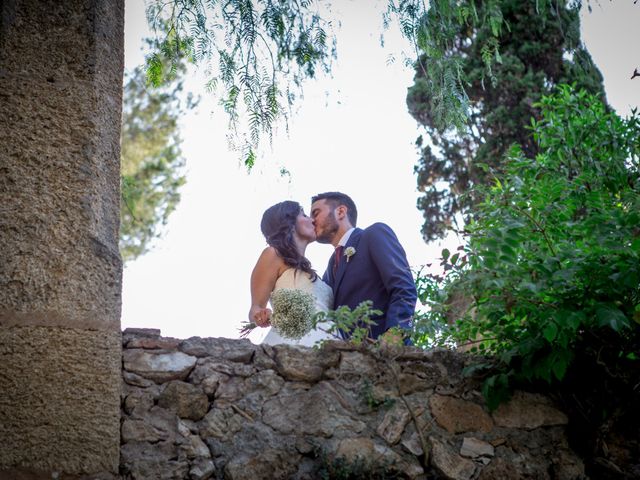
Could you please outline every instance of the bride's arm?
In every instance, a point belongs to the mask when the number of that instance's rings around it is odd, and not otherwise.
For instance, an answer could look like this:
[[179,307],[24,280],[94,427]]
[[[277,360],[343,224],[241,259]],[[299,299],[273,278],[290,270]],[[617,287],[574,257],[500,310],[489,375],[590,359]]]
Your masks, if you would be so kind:
[[270,296],[275,286],[276,281],[284,264],[283,260],[277,255],[276,250],[272,247],[267,247],[260,256],[252,272],[250,285],[251,293],[251,308],[249,314],[249,320],[258,326],[265,327],[269,325],[269,321],[271,314],[271,310],[266,307]]

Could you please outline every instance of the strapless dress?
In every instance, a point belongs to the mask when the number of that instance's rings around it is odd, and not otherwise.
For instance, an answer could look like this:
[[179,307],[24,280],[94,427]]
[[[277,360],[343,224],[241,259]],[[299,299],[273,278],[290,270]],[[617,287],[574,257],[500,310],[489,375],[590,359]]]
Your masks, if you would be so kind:
[[[290,289],[298,289],[313,295],[315,299],[316,311],[320,311],[325,312],[333,308],[333,292],[331,288],[318,277],[315,281],[312,281],[308,274],[302,271],[290,268],[283,272],[276,282],[274,291],[285,288]],[[269,331],[262,342],[270,345],[281,344],[286,344],[306,346],[313,346],[317,341],[325,339],[336,339],[322,330],[324,324],[320,323],[317,329],[313,330],[299,340],[284,339],[271,326]]]

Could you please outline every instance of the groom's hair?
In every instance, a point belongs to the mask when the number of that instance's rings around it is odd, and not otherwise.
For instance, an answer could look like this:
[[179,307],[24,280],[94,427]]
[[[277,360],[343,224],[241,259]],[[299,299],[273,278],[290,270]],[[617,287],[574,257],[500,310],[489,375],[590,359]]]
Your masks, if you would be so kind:
[[341,205],[347,206],[347,216],[352,226],[355,227],[357,222],[357,209],[355,204],[349,196],[340,192],[324,192],[316,195],[312,197],[312,203],[313,203],[319,200],[324,200],[331,204],[334,209]]

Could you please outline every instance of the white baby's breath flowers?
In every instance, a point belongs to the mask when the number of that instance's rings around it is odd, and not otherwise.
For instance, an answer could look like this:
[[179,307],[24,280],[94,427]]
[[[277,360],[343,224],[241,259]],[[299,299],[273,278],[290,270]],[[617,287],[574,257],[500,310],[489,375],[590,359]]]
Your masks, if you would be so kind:
[[344,252],[344,256],[346,257],[347,264],[348,263],[351,257],[356,253],[356,249],[354,247],[350,246],[346,248]]
[[284,288],[274,291],[271,295],[271,303],[273,312],[270,320],[271,324],[282,337],[288,339],[297,340],[301,338],[311,331],[312,327],[312,319],[316,312],[314,295],[298,289],[290,289]]

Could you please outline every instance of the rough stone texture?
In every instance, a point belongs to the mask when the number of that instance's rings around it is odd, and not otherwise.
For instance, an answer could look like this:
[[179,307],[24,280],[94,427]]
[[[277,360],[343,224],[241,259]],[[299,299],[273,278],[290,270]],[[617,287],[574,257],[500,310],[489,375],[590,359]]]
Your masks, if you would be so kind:
[[2,443],[0,450],[1,469],[20,466],[46,471],[59,471],[63,466],[66,472],[117,471],[120,439],[120,412],[121,338],[119,333],[64,328],[13,327],[0,329],[0,357],[2,361],[0,380],[0,435]]
[[154,338],[143,337],[139,338],[135,338],[127,343],[127,348],[161,349],[174,349],[180,344],[181,340],[173,338],[162,338],[164,339]]
[[124,2],[120,0],[72,0],[66,1],[18,0],[2,2],[0,29],[0,240],[3,260],[0,264],[0,325],[46,325],[119,331],[122,265],[118,249],[120,191],[119,152],[122,91]]
[[[364,351],[345,343],[331,343],[319,350],[284,346],[255,346],[239,340],[194,338],[181,341],[174,351],[165,348],[171,344],[156,333],[125,331],[125,348],[124,355],[182,355],[194,359],[195,366],[183,381],[169,380],[164,384],[144,383],[144,377],[127,370],[136,363],[124,362],[121,474],[125,480],[178,479],[301,479],[334,478],[326,472],[371,471],[372,478],[440,479],[459,480],[510,478],[580,480],[584,470],[581,460],[568,448],[564,426],[545,426],[529,429],[495,425],[483,404],[478,381],[462,377],[465,357],[445,352],[423,352],[408,348],[405,352]],[[191,403],[200,403],[197,414],[190,415]],[[205,397],[209,399],[206,415],[198,419],[204,410]],[[153,368],[144,374],[155,378]]]
[[192,337],[181,342],[179,349],[186,354],[198,357],[210,357],[214,359],[225,360],[240,363],[250,363],[255,353],[260,347],[252,344],[248,339],[236,340],[224,338],[210,338]]
[[9,0],[0,2],[0,318],[0,344],[2,363],[0,378],[0,433],[3,443],[0,453],[0,470],[32,469],[49,473],[80,474],[118,470],[119,458],[120,319],[122,266],[118,250],[120,128],[122,92],[124,0]]
[[138,442],[130,442],[122,444],[121,453],[121,467],[132,479],[188,479],[189,463],[186,456],[181,456],[179,446],[172,442],[163,441],[158,443]]
[[495,453],[494,447],[489,443],[478,439],[473,437],[465,437],[463,441],[460,451],[460,455],[467,458],[488,457],[493,457]]
[[331,352],[315,350],[308,348],[296,346],[282,346],[274,346],[277,372],[287,380],[310,382],[317,382],[322,378],[324,373],[327,368],[336,366],[341,358],[338,352]]
[[[527,476],[521,472],[518,465],[510,462],[503,458],[499,458],[493,460],[489,465],[482,470],[478,479],[481,480],[521,480],[525,479],[537,480],[536,477]],[[539,480],[548,479],[548,476],[544,475]],[[581,477],[576,477],[577,480]]]
[[431,437],[430,440],[432,446],[431,457],[431,463],[445,478],[453,480],[471,480],[475,473],[476,467],[473,461],[463,458],[455,452],[451,446],[436,438]]
[[318,437],[330,437],[338,430],[355,433],[361,432],[367,426],[363,422],[352,417],[349,412],[337,400],[333,391],[326,383],[320,383],[308,390],[296,391],[274,397],[265,402],[263,410],[263,422],[282,434],[306,434]]
[[430,405],[432,413],[439,425],[451,433],[460,433],[472,431],[480,431],[487,432],[492,429],[493,423],[489,415],[485,412],[481,406],[472,402],[449,396],[433,395],[430,399]]
[[123,360],[125,369],[142,377],[160,383],[178,379],[185,379],[196,364],[196,358],[185,354],[181,352],[176,352],[158,353],[154,350],[148,351],[141,349],[128,349],[123,352]]
[[516,392],[513,397],[508,403],[500,405],[493,414],[494,420],[498,426],[515,428],[530,429],[534,429],[542,426],[565,425],[569,422],[566,415],[553,406],[549,400],[541,395],[524,392]]
[[232,459],[225,467],[225,479],[234,480],[254,480],[260,478],[286,479],[291,477],[297,470],[297,466],[286,453],[275,449],[268,449],[258,452],[252,452]]
[[175,412],[181,419],[188,419],[196,421],[204,417],[208,411],[209,403],[207,396],[201,389],[191,384],[176,380],[168,383],[158,399],[159,406]]
[[383,420],[378,427],[376,431],[379,436],[386,440],[388,444],[392,445],[398,442],[401,438],[407,424],[412,419],[409,410],[401,403],[396,403],[385,415]]
[[404,474],[401,478],[415,479],[424,477],[424,470],[416,459],[404,458],[392,449],[383,444],[377,443],[371,439],[366,437],[358,437],[354,438],[348,438],[339,442],[335,454],[336,458],[341,458],[346,460],[347,464],[362,465],[364,469],[373,467],[372,463],[377,462],[383,467],[387,468],[393,472],[400,472]]

